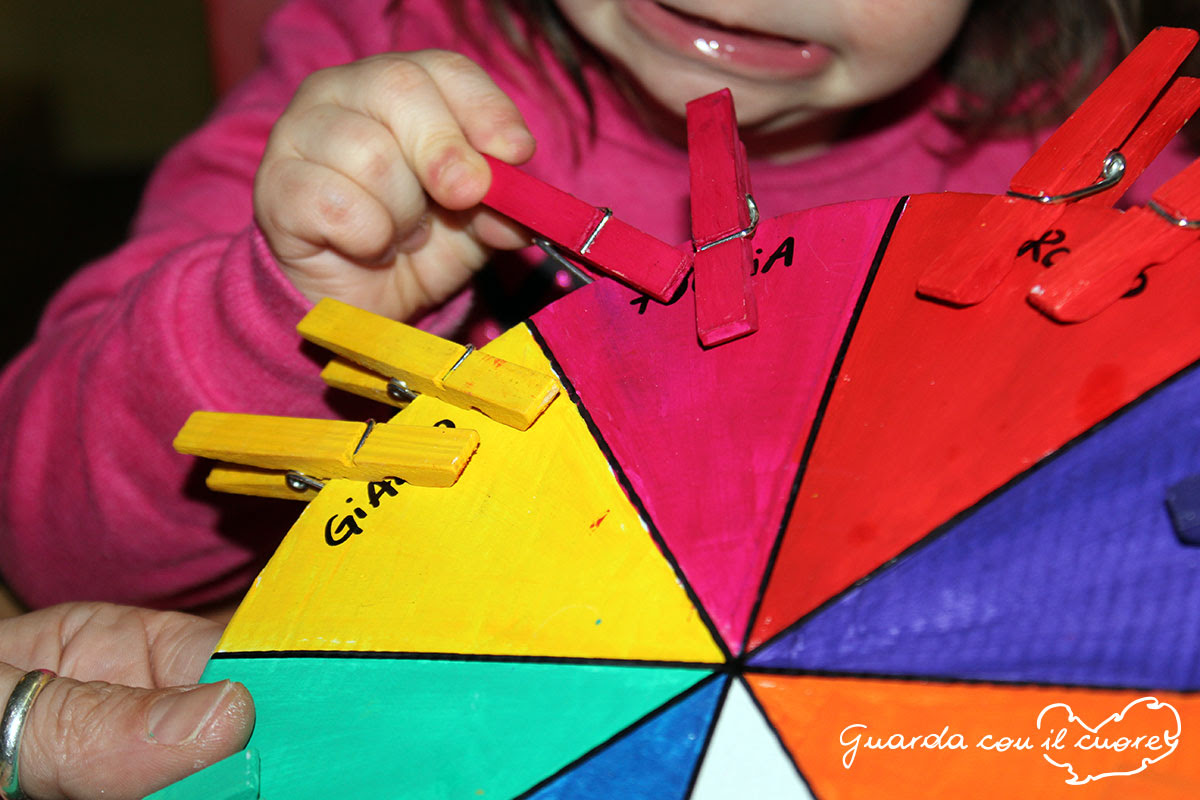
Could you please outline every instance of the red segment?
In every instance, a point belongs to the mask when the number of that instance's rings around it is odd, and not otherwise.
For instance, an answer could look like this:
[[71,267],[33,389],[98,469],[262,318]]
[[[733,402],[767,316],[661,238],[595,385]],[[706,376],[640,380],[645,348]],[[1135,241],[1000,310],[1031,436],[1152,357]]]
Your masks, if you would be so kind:
[[1040,460],[1200,357],[1200,326],[1195,325],[1195,309],[1200,302],[1200,285],[1182,269],[1153,274],[1146,290],[1081,326],[1061,326],[1046,319],[1025,302],[1028,287],[1043,276],[1057,249],[1090,238],[1118,212],[1074,205],[1047,235],[1027,243],[1006,280],[987,303],[961,310],[913,298],[912,282],[934,255],[951,244],[957,230],[949,221],[973,214],[988,198],[968,195],[924,195],[912,198],[894,234],[854,332],[817,435],[750,643],[756,647]]
[[759,265],[754,280],[762,328],[758,333],[706,351],[696,341],[694,301],[688,292],[668,306],[650,302],[610,282],[600,282],[567,296],[536,315],[533,320],[689,582],[731,650],[740,646],[768,555],[778,533],[805,439],[864,279],[895,206],[895,200],[878,200],[799,212],[762,222],[752,242]]

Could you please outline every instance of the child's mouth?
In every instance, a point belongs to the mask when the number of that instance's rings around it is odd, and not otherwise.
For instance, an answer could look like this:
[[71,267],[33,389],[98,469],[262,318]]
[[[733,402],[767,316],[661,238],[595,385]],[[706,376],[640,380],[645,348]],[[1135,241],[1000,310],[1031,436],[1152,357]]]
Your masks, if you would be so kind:
[[789,38],[745,28],[732,27],[649,0],[627,0],[628,17],[650,37],[686,55],[717,62],[738,72],[748,73],[752,76],[807,78],[824,69],[832,55],[829,48],[813,42]]

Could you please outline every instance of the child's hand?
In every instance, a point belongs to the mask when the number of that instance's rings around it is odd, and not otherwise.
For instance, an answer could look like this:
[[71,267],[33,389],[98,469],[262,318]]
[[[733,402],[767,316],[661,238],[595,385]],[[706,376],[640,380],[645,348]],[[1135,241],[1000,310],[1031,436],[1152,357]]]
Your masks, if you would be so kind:
[[490,185],[490,173],[480,151],[515,165],[526,161],[534,152],[534,141],[515,105],[474,62],[445,50],[382,55],[315,73],[305,80],[272,131],[254,184],[255,217],[284,273],[313,302],[327,295],[399,320],[448,299],[483,265],[492,249],[513,249],[529,243],[520,226],[478,205]]

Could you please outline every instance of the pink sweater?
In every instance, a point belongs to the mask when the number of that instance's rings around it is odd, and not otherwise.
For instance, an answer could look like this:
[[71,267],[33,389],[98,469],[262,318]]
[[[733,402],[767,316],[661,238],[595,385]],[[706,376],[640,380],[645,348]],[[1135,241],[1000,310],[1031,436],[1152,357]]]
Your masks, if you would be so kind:
[[[0,566],[9,585],[34,607],[72,599],[102,599],[156,606],[187,606],[228,598],[246,587],[300,509],[295,503],[218,496],[203,489],[201,465],[172,451],[170,442],[191,410],[206,409],[300,416],[335,416],[315,358],[302,348],[294,327],[309,305],[283,277],[253,223],[250,188],[269,131],[301,80],[314,70],[386,51],[440,48],[461,51],[485,66],[520,106],[540,145],[530,171],[594,204],[610,206],[626,220],[671,242],[688,239],[687,153],[647,133],[603,75],[589,75],[596,94],[597,132],[589,140],[584,105],[557,66],[537,70],[521,62],[479,12],[471,16],[486,52],[460,31],[439,0],[405,0],[398,20],[387,16],[388,0],[293,0],[265,30],[267,62],[255,76],[229,96],[206,125],[170,152],[148,187],[128,244],[82,271],[52,300],[31,347],[8,367],[0,384],[0,492]],[[997,192],[1032,151],[1033,141],[994,141],[951,159],[939,155],[956,143],[914,90],[862,116],[858,133],[819,157],[792,164],[751,163],[754,195],[765,218],[819,204],[941,190]],[[420,322],[442,335],[454,335],[472,299],[466,292]],[[1166,153],[1142,183],[1152,187],[1187,163],[1184,153]]]

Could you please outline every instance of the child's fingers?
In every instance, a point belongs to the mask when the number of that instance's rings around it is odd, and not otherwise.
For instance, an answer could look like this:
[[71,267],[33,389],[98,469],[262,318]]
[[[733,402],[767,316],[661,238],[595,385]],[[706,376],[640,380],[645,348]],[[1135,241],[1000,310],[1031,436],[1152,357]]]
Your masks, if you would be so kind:
[[490,184],[490,172],[477,150],[508,160],[525,160],[533,151],[533,142],[516,108],[477,65],[464,57],[440,51],[423,52],[379,57],[355,64],[370,74],[344,85],[345,93],[340,99],[348,107],[379,120],[391,130],[410,168],[435,202],[448,209],[461,210],[478,204]]
[[460,123],[464,134],[474,149],[510,163],[519,164],[528,160],[534,154],[535,142],[520,112],[512,101],[480,66],[464,56],[452,52],[431,50],[410,53],[408,57],[423,67],[438,87],[450,111]]
[[528,230],[511,219],[482,206],[471,218],[468,226],[473,237],[488,247],[498,250],[513,250],[531,245],[532,238]]
[[408,166],[397,142],[388,129],[376,120],[328,103],[305,109],[293,123],[294,129],[289,138],[292,149],[299,158],[334,170],[355,182],[380,202],[392,217],[395,239],[404,239],[418,226],[427,212],[426,196],[416,176]]
[[451,112],[437,86],[423,67],[407,58],[394,58],[378,62],[369,82],[356,81],[352,85],[350,97],[346,98],[347,106],[381,121],[392,133],[407,164],[431,198],[439,205],[452,210],[462,210],[477,204],[488,189],[490,173],[483,159],[470,145],[459,122]]
[[310,257],[329,247],[353,260],[365,263],[380,263],[390,258],[396,235],[396,228],[389,212],[376,197],[350,178],[326,166],[295,158],[275,159],[260,170],[258,181],[261,190],[256,193],[256,217],[277,257],[286,263]]

